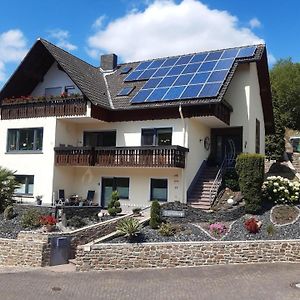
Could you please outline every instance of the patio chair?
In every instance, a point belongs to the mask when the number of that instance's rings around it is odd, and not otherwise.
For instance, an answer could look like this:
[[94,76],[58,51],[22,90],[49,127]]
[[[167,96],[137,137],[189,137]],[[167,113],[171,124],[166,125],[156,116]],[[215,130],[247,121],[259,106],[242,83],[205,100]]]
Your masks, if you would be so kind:
[[60,204],[64,204],[66,199],[65,198],[65,193],[64,189],[59,189],[58,193],[58,197],[57,204],[62,205]]
[[93,203],[94,198],[95,194],[95,191],[93,190],[88,190],[87,195],[86,202],[87,200],[88,205],[92,205]]

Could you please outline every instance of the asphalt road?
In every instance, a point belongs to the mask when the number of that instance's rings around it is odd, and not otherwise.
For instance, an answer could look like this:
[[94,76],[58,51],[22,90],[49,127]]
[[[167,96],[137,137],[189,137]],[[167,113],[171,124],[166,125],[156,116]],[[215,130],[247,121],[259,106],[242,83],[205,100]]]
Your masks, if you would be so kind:
[[161,299],[166,300],[187,299],[220,300],[225,299],[236,300],[252,299],[259,300],[300,300],[300,289],[291,287],[291,283],[300,281],[300,264],[259,264],[255,265],[235,265],[189,268],[150,270],[132,270],[79,273],[75,272],[57,272],[50,268],[46,269],[14,269],[0,268],[0,300],[41,300],[60,299],[64,300],[125,299],[136,300]]

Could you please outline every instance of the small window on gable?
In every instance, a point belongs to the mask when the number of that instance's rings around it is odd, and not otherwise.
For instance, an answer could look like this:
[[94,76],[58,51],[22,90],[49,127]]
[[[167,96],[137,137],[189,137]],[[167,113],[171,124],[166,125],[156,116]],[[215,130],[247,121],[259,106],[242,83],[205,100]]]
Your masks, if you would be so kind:
[[53,87],[49,88],[45,88],[45,95],[46,97],[55,96],[60,96],[62,92],[62,87]]
[[135,87],[125,87],[116,95],[119,96],[127,96],[133,91]]
[[65,86],[65,93],[67,93],[67,95],[74,95],[76,90],[75,91],[75,86],[73,85],[69,85],[71,86]]

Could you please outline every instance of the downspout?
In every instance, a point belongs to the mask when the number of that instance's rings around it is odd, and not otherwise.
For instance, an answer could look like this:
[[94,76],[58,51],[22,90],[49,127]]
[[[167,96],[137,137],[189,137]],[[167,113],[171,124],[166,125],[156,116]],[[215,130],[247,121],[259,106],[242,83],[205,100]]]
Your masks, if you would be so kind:
[[[182,107],[180,103],[179,108],[179,113],[182,121],[183,129],[183,147],[186,147],[186,122],[185,122],[182,110]],[[185,171],[183,167],[181,172],[182,174],[182,202],[185,203],[188,201],[185,201],[186,197],[185,186],[186,188],[186,184]]]

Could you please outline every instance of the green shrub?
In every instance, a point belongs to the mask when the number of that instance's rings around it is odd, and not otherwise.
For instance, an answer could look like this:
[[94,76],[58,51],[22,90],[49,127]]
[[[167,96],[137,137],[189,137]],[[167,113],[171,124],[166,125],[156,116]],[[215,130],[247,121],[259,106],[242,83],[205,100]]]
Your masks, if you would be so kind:
[[125,218],[117,225],[116,229],[122,233],[124,235],[130,240],[137,236],[141,229],[141,226],[138,220],[133,218]]
[[150,215],[150,223],[149,223],[151,228],[153,229],[157,229],[159,226],[161,222],[161,218],[160,213],[161,208],[159,202],[157,200],[153,200],[155,201],[152,201]]
[[292,204],[299,201],[300,186],[300,182],[293,182],[286,178],[284,178],[280,176],[271,176],[267,178],[267,179],[263,184],[262,191],[263,189],[263,194],[264,198],[277,204]]
[[67,225],[71,227],[78,228],[80,228],[86,225],[87,225],[87,224],[83,218],[79,216],[73,216],[72,218],[67,221]]
[[7,206],[11,205],[13,201],[12,198],[14,191],[18,186],[18,184],[15,180],[14,173],[11,171],[5,168],[0,167],[0,212],[2,212]]
[[269,224],[266,229],[269,236],[271,236],[275,235],[276,231],[276,229],[274,225],[273,224]]
[[39,227],[41,225],[40,222],[41,215],[39,211],[35,209],[27,209],[23,214],[21,218],[21,223],[22,227],[31,229]]
[[159,233],[163,236],[174,236],[176,234],[177,230],[177,226],[174,225],[170,223],[165,223],[161,224],[161,225],[159,229]]
[[224,184],[224,186],[235,192],[240,191],[239,182],[239,178],[237,173],[235,169],[231,169],[233,170],[228,170],[225,174],[223,178]]
[[140,215],[141,211],[141,208],[137,207],[138,208],[133,208],[132,210],[133,214],[138,215]]
[[250,154],[242,153],[237,157],[236,168],[239,178],[239,186],[246,203],[245,207],[247,212],[251,213],[255,213],[261,209],[262,195],[262,186],[264,179],[264,156],[259,154]]
[[117,191],[113,191],[112,193],[111,200],[108,205],[108,213],[112,216],[116,216],[117,214],[122,212],[122,208],[120,207],[119,196],[118,192]]
[[10,205],[6,207],[3,214],[4,215],[4,219],[6,220],[10,220],[14,218],[15,214],[14,213],[14,209],[12,205]]

